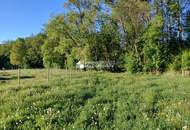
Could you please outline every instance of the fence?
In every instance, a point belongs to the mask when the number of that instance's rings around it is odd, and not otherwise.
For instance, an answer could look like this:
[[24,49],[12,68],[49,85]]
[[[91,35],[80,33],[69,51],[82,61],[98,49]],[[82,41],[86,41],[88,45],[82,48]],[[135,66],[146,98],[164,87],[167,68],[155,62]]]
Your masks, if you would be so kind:
[[48,84],[59,79],[59,80],[64,79],[62,80],[66,79],[70,81],[74,78],[84,78],[84,77],[88,78],[94,74],[99,72],[91,71],[73,70],[55,69],[20,69],[18,70],[1,70],[0,73],[0,82],[6,84],[4,83],[9,83],[20,86],[24,85],[40,84]]

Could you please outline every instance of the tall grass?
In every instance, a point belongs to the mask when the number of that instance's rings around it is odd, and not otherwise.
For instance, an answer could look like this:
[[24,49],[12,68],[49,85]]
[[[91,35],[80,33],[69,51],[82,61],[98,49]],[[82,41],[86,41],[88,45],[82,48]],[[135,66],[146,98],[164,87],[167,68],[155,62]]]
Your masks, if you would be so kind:
[[131,130],[132,129],[144,130],[151,129],[190,129],[190,85],[189,77],[183,77],[179,75],[165,74],[160,76],[150,75],[131,75],[124,73],[117,74],[89,71],[91,72],[76,71],[72,71],[70,76],[68,71],[55,69],[51,71],[49,84],[47,81],[47,70],[21,70],[21,85],[17,86],[16,71],[0,71],[0,129],[23,129],[34,130],[38,129],[51,130],[75,129],[80,130],[96,129],[107,130],[114,129],[118,130],[127,129]]

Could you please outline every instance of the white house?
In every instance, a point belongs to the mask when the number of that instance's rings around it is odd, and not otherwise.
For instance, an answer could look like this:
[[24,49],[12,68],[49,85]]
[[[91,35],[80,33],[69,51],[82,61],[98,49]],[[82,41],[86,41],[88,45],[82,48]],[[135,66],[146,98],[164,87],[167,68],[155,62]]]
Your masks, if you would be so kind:
[[84,62],[79,61],[78,63],[77,61],[76,68],[77,69],[84,69],[85,67],[85,66]]

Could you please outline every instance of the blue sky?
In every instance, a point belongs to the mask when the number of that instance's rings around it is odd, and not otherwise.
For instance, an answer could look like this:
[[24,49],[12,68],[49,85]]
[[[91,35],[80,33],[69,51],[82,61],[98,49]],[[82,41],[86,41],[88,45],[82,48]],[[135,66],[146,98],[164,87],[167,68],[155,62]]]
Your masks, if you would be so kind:
[[65,0],[0,0],[0,43],[3,41],[16,39],[18,37],[26,37],[31,35],[32,34],[36,34],[42,31],[44,24],[47,23],[47,22],[50,17],[60,13],[64,12],[63,4]]

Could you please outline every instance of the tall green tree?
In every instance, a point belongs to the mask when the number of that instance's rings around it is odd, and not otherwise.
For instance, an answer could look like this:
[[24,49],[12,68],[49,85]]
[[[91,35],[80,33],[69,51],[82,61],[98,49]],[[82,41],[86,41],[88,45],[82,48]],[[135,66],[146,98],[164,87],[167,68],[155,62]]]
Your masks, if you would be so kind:
[[147,71],[151,72],[154,71],[159,71],[159,70],[161,66],[165,61],[162,60],[165,60],[161,58],[163,58],[162,55],[164,52],[161,51],[162,45],[163,47],[161,39],[163,34],[162,35],[163,23],[163,19],[161,15],[159,15],[155,17],[154,20],[152,20],[149,26],[143,36],[145,44],[144,42],[144,46],[143,48],[144,58],[144,70]]
[[139,37],[142,33],[146,27],[149,21],[150,11],[150,7],[148,2],[147,1],[137,0],[136,1],[132,0],[119,0],[118,3],[113,10],[113,18],[117,20],[118,21],[120,26],[121,26],[122,32],[125,37],[124,38],[127,50],[127,51],[131,51],[136,54],[138,54],[138,45]]
[[27,46],[26,54],[25,59],[25,67],[30,68],[43,68],[43,62],[42,47],[46,39],[46,35],[44,34],[37,34],[39,35],[29,37],[25,39],[25,43]]
[[6,41],[4,44],[0,45],[0,69],[11,69],[13,67],[10,62],[10,53],[11,47],[13,43],[13,41]]
[[24,39],[18,38],[12,46],[10,53],[10,60],[11,64],[15,65],[19,67],[23,67],[25,58],[26,51],[26,47]]
[[60,42],[63,37],[64,39],[63,32],[65,31],[64,27],[65,25],[64,21],[64,17],[61,15],[51,19],[47,25],[46,27],[47,39],[46,38],[45,42],[42,47],[43,59],[43,63],[45,67],[57,67],[61,68],[64,67],[64,61],[65,57],[60,54],[57,50],[57,46],[58,47]]

